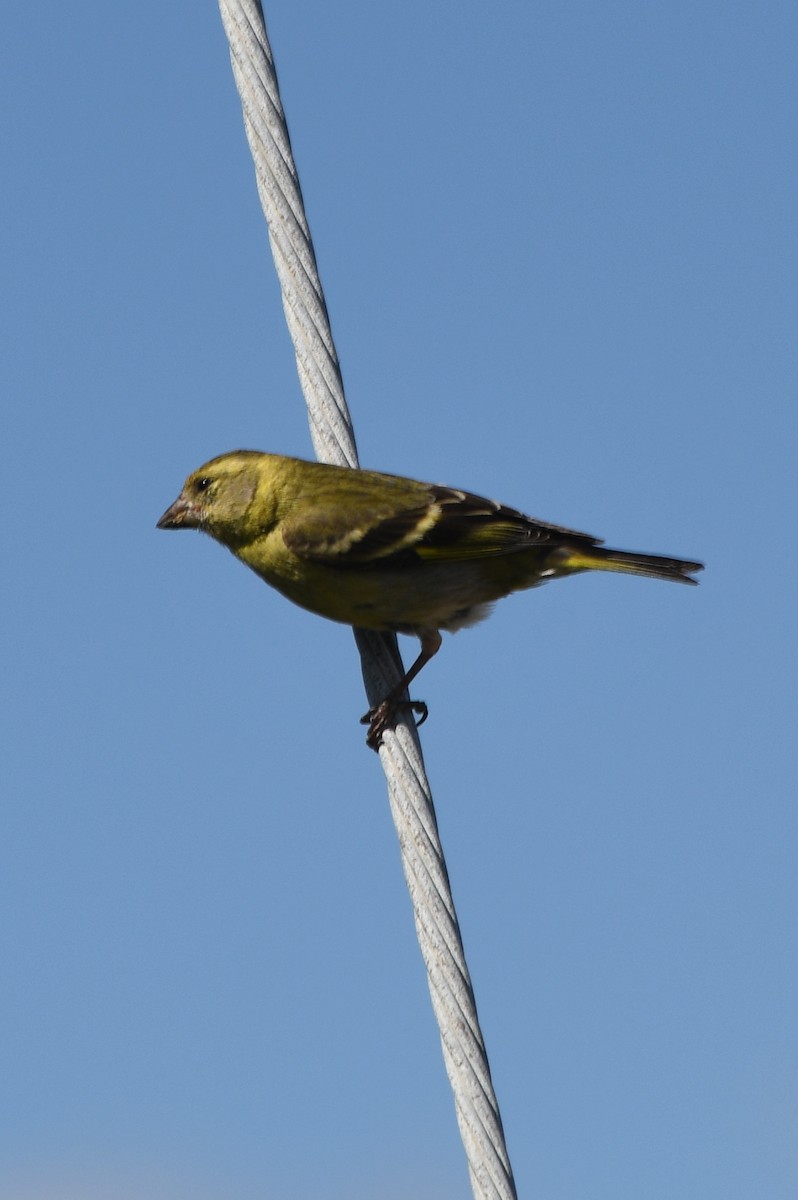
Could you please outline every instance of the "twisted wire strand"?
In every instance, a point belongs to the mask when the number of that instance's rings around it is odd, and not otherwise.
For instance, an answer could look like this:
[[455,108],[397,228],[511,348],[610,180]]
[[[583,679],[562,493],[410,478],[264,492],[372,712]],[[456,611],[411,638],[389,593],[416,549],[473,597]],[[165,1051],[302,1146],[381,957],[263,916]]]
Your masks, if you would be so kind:
[[233,72],[241,98],[245,129],[255,166],[257,186],[268,227],[270,242],[280,285],[284,310],[295,350],[301,385],[306,398],[314,448],[320,460],[357,467],[357,453],[353,427],[345,399],[341,374],[303,202],[260,4],[251,2],[219,5],[230,45]]
[[[516,1193],[452,896],[430,789],[415,728],[410,721],[399,721],[395,730],[386,732],[379,753],[384,770],[420,947],[426,967],[433,1007],[439,1027],[446,1069],[454,1092],[455,1108],[476,1200],[515,1200]],[[281,101],[260,0],[219,0],[222,20],[229,42],[234,76],[241,99],[246,133],[254,161],[258,191],[265,214],[287,322],[295,348],[299,378],[305,396],[315,453],[320,460],[357,467],[358,461],[354,435]],[[355,629],[369,704],[378,703],[401,676],[402,666],[395,637]]]

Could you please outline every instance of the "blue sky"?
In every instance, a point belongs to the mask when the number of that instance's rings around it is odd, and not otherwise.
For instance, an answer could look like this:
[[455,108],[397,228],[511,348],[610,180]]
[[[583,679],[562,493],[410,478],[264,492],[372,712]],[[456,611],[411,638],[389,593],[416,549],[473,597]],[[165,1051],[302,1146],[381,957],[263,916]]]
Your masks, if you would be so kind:
[[[265,11],[364,465],[469,488],[624,547],[705,559],[700,590],[616,577],[582,577],[507,599],[480,628],[448,638],[419,690],[431,707],[422,740],[520,1195],[559,1200],[793,1198],[798,1184],[795,729],[796,193],[794,5],[589,3],[338,5],[278,1]],[[188,472],[212,455],[241,446],[309,456],[309,438],[218,12],[213,4],[43,4],[9,10],[2,45],[2,444],[5,452],[2,719],[0,1177],[13,1200],[458,1198],[469,1188],[379,767],[356,721],[365,704],[352,634],[291,607],[207,540],[154,530]]]

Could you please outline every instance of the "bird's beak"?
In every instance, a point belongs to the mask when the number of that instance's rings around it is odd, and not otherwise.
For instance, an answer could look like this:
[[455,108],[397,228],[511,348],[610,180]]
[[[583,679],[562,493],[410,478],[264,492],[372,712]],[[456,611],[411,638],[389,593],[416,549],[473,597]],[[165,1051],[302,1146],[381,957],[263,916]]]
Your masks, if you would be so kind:
[[201,514],[197,506],[182,495],[166,510],[157,523],[157,529],[179,529],[184,528],[191,529],[198,528],[201,523]]

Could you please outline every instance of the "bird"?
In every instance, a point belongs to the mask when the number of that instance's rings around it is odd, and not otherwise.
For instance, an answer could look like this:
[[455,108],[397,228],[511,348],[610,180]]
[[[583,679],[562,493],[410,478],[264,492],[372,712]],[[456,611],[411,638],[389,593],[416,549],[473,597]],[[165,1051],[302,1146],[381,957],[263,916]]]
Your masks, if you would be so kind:
[[689,584],[704,565],[696,561],[611,549],[591,535],[532,518],[515,509],[463,490],[370,470],[332,465],[252,450],[238,450],[215,457],[189,475],[179,495],[156,523],[159,530],[197,529],[219,542],[270,586],[301,607],[328,619],[363,629],[414,635],[419,639],[420,653],[395,687],[360,719],[368,726],[367,745],[376,750],[402,707],[409,707],[422,723],[428,713],[424,702],[406,699],[407,688],[440,649],[443,631],[453,632],[486,618],[496,600],[553,579],[592,570],[617,572]]

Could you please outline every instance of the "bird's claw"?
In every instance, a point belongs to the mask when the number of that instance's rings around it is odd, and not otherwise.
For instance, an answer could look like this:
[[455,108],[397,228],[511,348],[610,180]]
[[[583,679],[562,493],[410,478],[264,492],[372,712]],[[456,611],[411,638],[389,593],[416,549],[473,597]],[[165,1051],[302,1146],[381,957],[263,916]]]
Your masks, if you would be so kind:
[[367,745],[375,751],[379,749],[384,732],[393,725],[396,709],[409,709],[417,718],[415,727],[420,727],[426,720],[428,716],[428,706],[424,701],[386,698],[379,704],[370,709],[360,720],[361,724],[369,725],[366,741]]

